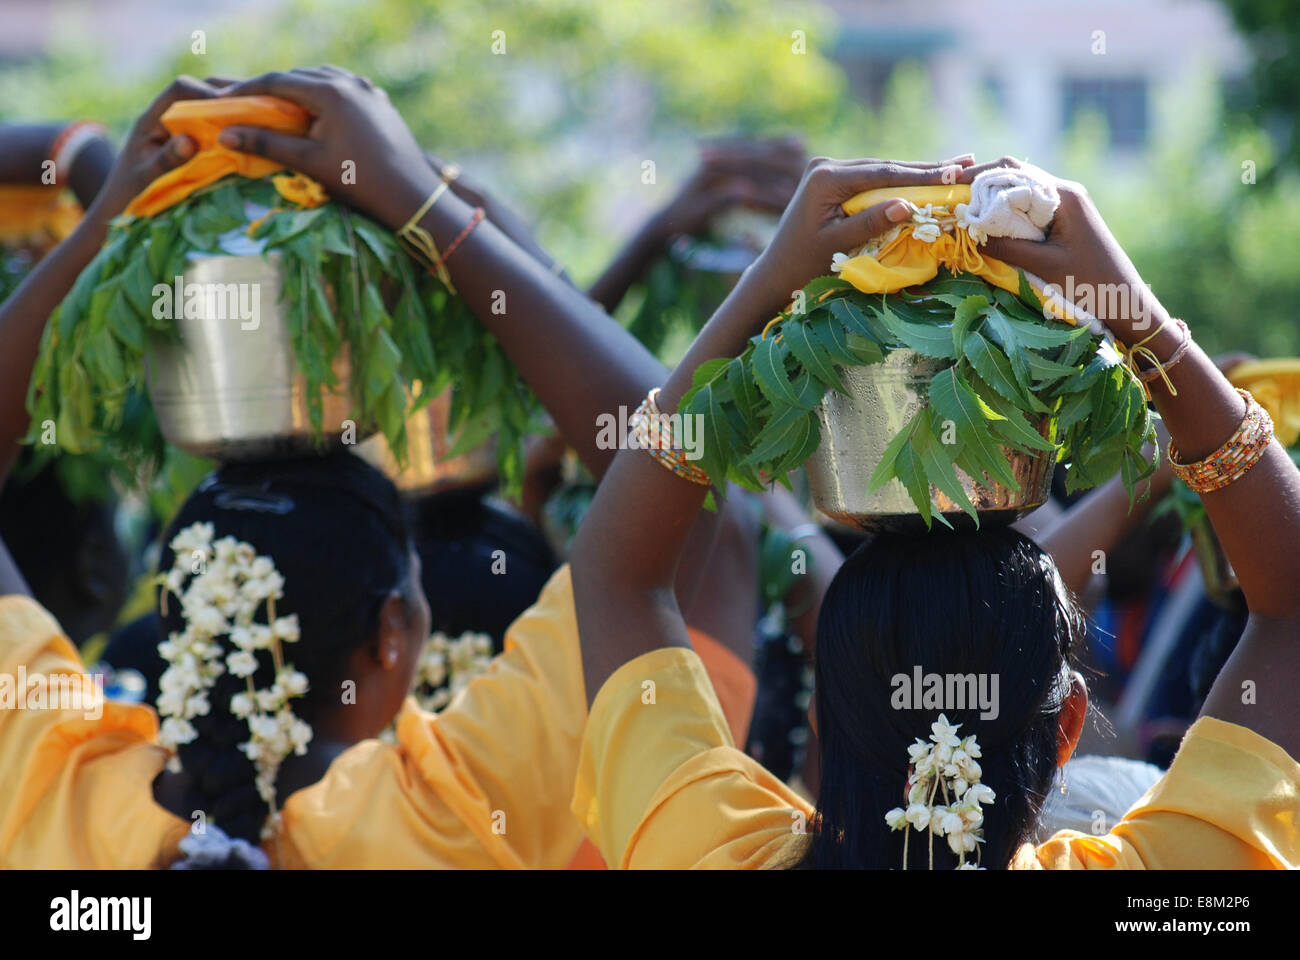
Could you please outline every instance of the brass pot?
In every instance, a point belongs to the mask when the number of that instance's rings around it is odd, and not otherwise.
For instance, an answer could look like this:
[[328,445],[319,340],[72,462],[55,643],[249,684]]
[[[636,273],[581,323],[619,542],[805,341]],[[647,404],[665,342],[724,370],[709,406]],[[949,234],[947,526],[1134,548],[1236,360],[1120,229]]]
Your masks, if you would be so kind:
[[[826,515],[849,526],[869,531],[886,530],[911,531],[924,530],[924,521],[903,484],[896,477],[873,493],[867,494],[870,478],[889,443],[923,405],[929,380],[946,365],[946,361],[930,359],[905,348],[891,351],[882,363],[839,369],[848,395],[828,390],[817,412],[822,434],[821,444],[805,466],[814,503]],[[1018,492],[1000,484],[987,488],[956,468],[958,478],[984,524],[1007,524],[1047,502],[1053,474],[1054,457],[1044,452],[1021,453],[1002,448],[1020,488]],[[974,526],[969,516],[939,489],[930,487],[932,505],[956,527]],[[1047,430],[1046,417],[1038,423],[1041,431]]]
[[358,454],[386,474],[400,490],[416,496],[458,487],[475,485],[493,479],[497,470],[495,442],[489,441],[455,457],[447,456],[456,441],[449,428],[452,390],[448,388],[432,399],[428,405],[411,416],[406,422],[407,440],[407,465],[405,469],[400,467],[385,438],[379,434],[358,447]]
[[[184,303],[172,303],[178,340],[152,336],[146,360],[146,375],[150,397],[165,440],[191,454],[223,461],[265,459],[309,453],[321,449],[311,430],[305,380],[298,368],[287,323],[278,252],[266,256],[204,256],[191,258],[181,279],[183,284],[203,284],[207,296],[198,317],[185,318]],[[349,388],[350,368],[344,348],[333,366],[339,386],[323,393],[323,431],[325,447],[341,447],[353,419]],[[369,434],[361,433],[346,438],[355,443]]]

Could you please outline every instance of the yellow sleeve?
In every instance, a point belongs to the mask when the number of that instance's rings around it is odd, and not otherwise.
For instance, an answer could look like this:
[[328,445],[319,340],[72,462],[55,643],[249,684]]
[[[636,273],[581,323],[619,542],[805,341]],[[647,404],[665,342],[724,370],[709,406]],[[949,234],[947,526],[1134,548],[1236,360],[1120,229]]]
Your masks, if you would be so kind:
[[1061,831],[1037,848],[1037,863],[1048,869],[1271,869],[1300,867],[1300,766],[1282,748],[1242,726],[1204,716],[1190,728],[1169,770],[1106,836],[1090,836],[1073,831]]
[[622,666],[602,687],[593,705],[584,736],[572,809],[609,865],[624,868],[757,868],[779,865],[792,859],[812,817],[812,808],[762,766],[734,747],[729,728],[699,657],[691,650],[673,647],[653,651]]
[[583,835],[569,808],[587,709],[569,568],[564,566],[551,578],[536,603],[507,630],[505,649],[485,675],[475,678],[440,715],[427,714],[408,701],[398,719],[396,748],[369,740],[352,748],[335,760],[323,780],[294,794],[285,804],[286,829],[293,848],[285,858],[285,866],[340,867],[472,867],[562,868],[572,859]]
[[190,825],[153,803],[152,782],[166,761],[166,752],[156,744],[157,720],[149,708],[105,701],[55,620],[33,600],[19,596],[0,597],[0,868],[141,868],[162,866],[176,857],[176,845]]

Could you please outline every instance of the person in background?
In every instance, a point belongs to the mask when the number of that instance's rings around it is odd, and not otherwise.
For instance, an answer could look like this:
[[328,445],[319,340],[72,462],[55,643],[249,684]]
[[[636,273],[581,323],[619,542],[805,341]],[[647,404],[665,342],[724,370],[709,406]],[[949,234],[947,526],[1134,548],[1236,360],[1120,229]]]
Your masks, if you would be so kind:
[[[820,612],[816,667],[816,717],[822,763],[816,809],[731,745],[669,588],[685,531],[707,492],[638,449],[620,452],[576,537],[570,563],[590,708],[572,808],[610,863],[633,867],[976,867],[1047,869],[1212,867],[1283,868],[1300,866],[1300,841],[1294,828],[1300,793],[1300,708],[1292,695],[1300,670],[1294,647],[1300,631],[1300,475],[1258,404],[1235,389],[1152,295],[1143,293],[1137,308],[1099,317],[1123,344],[1145,343],[1169,380],[1151,380],[1150,391],[1171,435],[1171,457],[1187,467],[1242,586],[1252,614],[1245,635],[1215,683],[1176,760],[1147,798],[1102,838],[1063,832],[1035,848],[1030,841],[1057,770],[1073,753],[1087,713],[1087,688],[1073,665],[1072,648],[1083,639],[1084,617],[1048,554],[1021,534],[1006,528],[877,537],[844,562]],[[1019,166],[1012,157],[977,167],[970,156],[943,163],[813,160],[775,239],[707,325],[653,399],[660,411],[674,412],[701,362],[736,355],[806,280],[823,272],[835,253],[856,248],[912,215],[907,201],[889,198],[848,217],[841,204],[868,189],[970,181],[985,170]],[[983,251],[1052,283],[1111,284],[1148,291],[1080,184],[1054,181],[1061,202],[1045,241],[990,238]],[[920,662],[939,675],[999,675],[1003,694],[996,717],[968,707],[942,716],[895,709],[892,677]],[[963,807],[942,812],[945,843],[906,842],[929,825],[930,805],[906,794],[913,761],[937,760],[959,770]],[[637,693],[650,683],[659,693],[653,712],[637,706]],[[968,826],[982,805],[979,840]],[[652,533],[643,522],[647,504],[655,520]],[[1245,682],[1256,696],[1243,703]]]
[[[0,865],[81,866],[564,866],[576,851],[582,832],[568,809],[586,708],[568,571],[563,567],[508,633],[506,652],[438,715],[425,714],[405,699],[431,620],[397,490],[378,471],[349,453],[290,462],[225,465],[200,485],[172,524],[160,564],[173,598],[161,606],[174,674],[162,689],[173,700],[160,736],[156,713],[146,707],[106,703],[98,720],[65,709],[0,713]],[[182,77],[141,117],[87,223],[44,261],[0,312],[0,340],[23,388],[30,376],[40,326],[102,241],[102,224],[147,184],[194,153],[186,138],[169,139],[158,118],[175,100],[257,93],[291,99],[315,116],[307,137],[288,138],[260,128],[226,129],[222,143],[284,161],[394,230],[441,187],[388,97],[363,78],[327,68],[270,75],[228,89]],[[592,428],[597,412],[617,408],[664,374],[662,366],[599,309],[454,195],[445,192],[422,220],[445,252],[452,236],[464,235],[450,269],[457,289],[501,343],[594,476],[600,476],[616,452],[601,447]],[[1,584],[0,630],[0,669],[75,674],[82,668],[56,623],[12,576]],[[190,700],[175,691],[192,682],[178,650],[197,635],[244,644],[291,644],[292,668],[256,645],[219,676],[224,687],[189,718]],[[256,636],[215,621],[249,599],[245,591],[189,594],[188,582],[215,569],[252,579],[252,597],[280,600]],[[701,520],[680,574],[682,605],[694,603],[701,566],[736,533],[731,507]],[[262,762],[282,749],[281,738],[245,716],[292,695],[294,720],[286,731],[293,749],[265,773]],[[10,437],[22,437],[26,418],[20,389],[0,395],[0,425]],[[530,307],[526,325],[491,312],[494,290]],[[207,841],[188,836],[194,809],[208,811]],[[363,173],[353,182],[338,182],[345,156]],[[245,673],[251,690],[244,700],[227,684]],[[397,744],[374,740],[396,717]],[[209,558],[196,572],[192,553]]]

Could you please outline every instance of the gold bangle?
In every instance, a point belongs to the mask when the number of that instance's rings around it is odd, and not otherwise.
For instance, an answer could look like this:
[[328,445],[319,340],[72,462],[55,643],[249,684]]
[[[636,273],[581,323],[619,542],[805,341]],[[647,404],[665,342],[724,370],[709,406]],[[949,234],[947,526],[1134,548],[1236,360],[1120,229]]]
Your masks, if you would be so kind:
[[1247,408],[1240,425],[1221,447],[1204,459],[1190,464],[1183,464],[1178,461],[1178,452],[1172,440],[1167,448],[1173,473],[1199,495],[1223,488],[1244,476],[1263,456],[1274,438],[1274,426],[1270,416],[1248,391],[1237,387],[1237,392],[1246,400]]
[[449,180],[444,178],[439,185],[400,229],[395,233],[417,260],[421,261],[427,270],[435,273],[451,294],[456,293],[448,271],[429,232],[418,225],[420,221],[449,187]]
[[660,387],[652,389],[633,414],[629,422],[638,446],[647,450],[657,463],[680,477],[698,485],[711,486],[712,482],[704,471],[686,458],[684,449],[676,449],[671,423],[657,408],[656,400]]

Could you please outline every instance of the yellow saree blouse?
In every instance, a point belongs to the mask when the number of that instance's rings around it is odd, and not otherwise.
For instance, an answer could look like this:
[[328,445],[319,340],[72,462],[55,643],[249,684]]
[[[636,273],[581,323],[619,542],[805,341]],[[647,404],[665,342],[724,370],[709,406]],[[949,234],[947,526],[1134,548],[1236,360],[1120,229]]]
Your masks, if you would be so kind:
[[[568,809],[587,709],[568,566],[556,572],[535,603],[508,630],[505,651],[439,715],[424,713],[409,699],[397,720],[397,745],[365,740],[339,755],[320,782],[294,793],[285,803],[280,841],[263,844],[276,866],[288,868],[431,868],[562,867],[570,861],[583,835]],[[164,868],[179,857],[178,845],[191,825],[155,803],[151,786],[169,756],[157,742],[158,719],[151,707],[106,703],[98,710],[0,708],[0,866],[14,868]],[[53,618],[28,597],[0,597],[0,678],[84,676],[84,667]]]
[[[814,808],[736,747],[698,655],[684,648],[663,648],[628,662],[609,678],[594,701],[584,737],[572,810],[609,864],[627,868],[765,868],[797,864]],[[1024,846],[1012,866],[1019,869],[1300,868],[1300,766],[1281,747],[1241,726],[1203,717],[1190,728],[1170,769],[1106,836],[1093,836],[1063,830],[1038,847]],[[654,683],[655,703],[642,702],[646,682]]]

